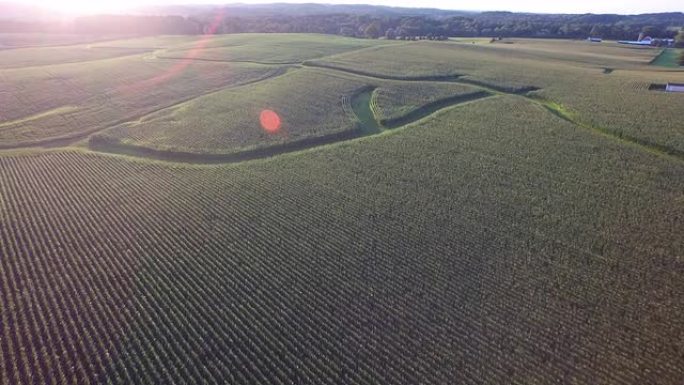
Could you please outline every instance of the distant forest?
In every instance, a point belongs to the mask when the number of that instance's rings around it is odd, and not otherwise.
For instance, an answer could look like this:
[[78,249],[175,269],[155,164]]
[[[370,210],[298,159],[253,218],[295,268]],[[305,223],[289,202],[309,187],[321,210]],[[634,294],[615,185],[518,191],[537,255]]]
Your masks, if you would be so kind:
[[378,38],[449,37],[453,36],[472,37],[500,37],[583,38],[590,36],[608,39],[635,39],[642,32],[655,38],[672,38],[680,34],[680,42],[684,44],[680,31],[684,25],[684,12],[636,15],[574,15],[530,14],[502,12],[485,12],[481,13],[366,6],[318,6],[309,4],[291,5],[273,4],[256,6],[192,7],[160,7],[133,15],[109,15],[81,17],[67,23],[48,20],[32,21],[19,18],[0,21],[0,32],[59,32],[97,34],[125,34],[130,35],[228,33],[261,32],[318,33],[367,38]]

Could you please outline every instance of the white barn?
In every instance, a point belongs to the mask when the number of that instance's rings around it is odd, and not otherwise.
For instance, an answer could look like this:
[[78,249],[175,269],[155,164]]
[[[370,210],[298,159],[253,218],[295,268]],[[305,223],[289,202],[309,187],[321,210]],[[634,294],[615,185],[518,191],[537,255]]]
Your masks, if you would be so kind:
[[673,92],[684,93],[684,84],[667,83],[666,90],[668,92]]

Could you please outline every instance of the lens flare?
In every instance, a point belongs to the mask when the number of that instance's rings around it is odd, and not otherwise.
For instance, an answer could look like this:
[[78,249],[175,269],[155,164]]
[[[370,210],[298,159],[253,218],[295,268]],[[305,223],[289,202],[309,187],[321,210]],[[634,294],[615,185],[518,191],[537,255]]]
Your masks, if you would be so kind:
[[260,113],[260,124],[264,130],[270,133],[275,133],[279,131],[281,127],[281,119],[277,113],[272,110],[266,109]]
[[146,79],[135,83],[131,85],[120,86],[117,91],[134,93],[148,91],[184,73],[189,66],[194,63],[198,56],[202,53],[218,31],[224,18],[224,11],[220,10],[215,16],[211,24],[205,30],[203,35],[198,39],[193,47],[189,50],[185,56],[164,72],[151,78]]

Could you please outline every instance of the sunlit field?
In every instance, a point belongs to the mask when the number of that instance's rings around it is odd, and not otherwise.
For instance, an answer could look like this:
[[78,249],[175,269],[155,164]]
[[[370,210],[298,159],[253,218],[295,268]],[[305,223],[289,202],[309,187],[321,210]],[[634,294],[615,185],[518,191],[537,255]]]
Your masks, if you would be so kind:
[[661,50],[625,47],[614,43],[530,39],[422,41],[369,40],[306,34],[238,34],[221,36],[70,39],[36,44],[37,36],[12,36],[27,47],[0,50],[0,336],[0,384],[634,384],[678,384],[684,376],[684,265],[684,95],[653,89],[652,84],[684,83],[683,70],[650,64]]

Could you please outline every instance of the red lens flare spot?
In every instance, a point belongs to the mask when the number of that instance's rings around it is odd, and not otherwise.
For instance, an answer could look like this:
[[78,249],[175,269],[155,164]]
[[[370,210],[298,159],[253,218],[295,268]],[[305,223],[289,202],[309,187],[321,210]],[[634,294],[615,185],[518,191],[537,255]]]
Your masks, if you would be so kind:
[[279,131],[281,127],[281,120],[278,114],[271,110],[265,109],[260,114],[260,123],[264,130],[270,133],[275,133]]

